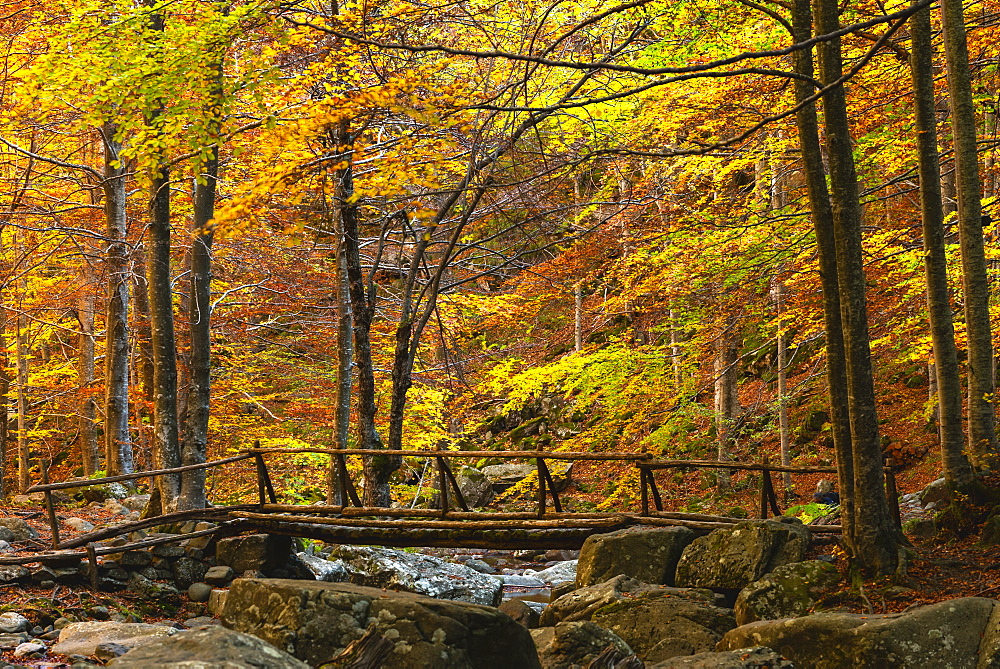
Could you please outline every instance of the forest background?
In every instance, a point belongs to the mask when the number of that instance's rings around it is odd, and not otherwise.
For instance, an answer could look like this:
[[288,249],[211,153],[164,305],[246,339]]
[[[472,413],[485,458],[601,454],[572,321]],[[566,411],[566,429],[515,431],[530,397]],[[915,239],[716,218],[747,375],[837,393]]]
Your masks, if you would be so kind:
[[[3,66],[0,94],[0,301],[3,324],[0,433],[4,494],[25,490],[50,465],[56,478],[196,463],[260,444],[417,449],[503,448],[651,452],[657,456],[838,463],[837,428],[851,429],[880,476],[882,454],[894,465],[960,471],[959,460],[984,465],[997,440],[975,432],[987,413],[992,428],[992,386],[971,374],[970,445],[948,451],[931,334],[925,266],[928,191],[939,192],[946,311],[964,371],[977,369],[969,308],[985,298],[987,337],[1000,314],[987,292],[1000,270],[991,213],[998,192],[998,10],[991,1],[943,4],[960,12],[961,41],[968,44],[968,106],[947,71],[940,9],[927,2],[813,2],[794,1],[472,2],[248,3],[190,0],[0,3]],[[856,211],[863,342],[872,359],[870,430],[829,400],[828,366],[831,329],[815,168],[829,173],[833,215]],[[195,507],[248,495],[254,483],[230,472],[167,477],[158,491],[164,508]],[[352,464],[365,470],[365,497],[372,504],[411,503],[423,462],[382,457]],[[326,457],[302,454],[278,462],[279,491],[289,500],[311,501],[329,496]],[[928,74],[937,182],[918,169],[918,73]],[[639,484],[609,469],[588,472],[603,509],[633,504]],[[678,496],[677,508],[724,511],[747,480],[720,476],[704,494]],[[977,225],[984,274],[965,286],[969,220]],[[962,179],[962,130],[972,132],[976,213]],[[810,164],[803,131],[817,102],[819,160]],[[917,16],[930,20],[926,67],[917,63]],[[856,196],[837,185],[844,154],[850,159]]]

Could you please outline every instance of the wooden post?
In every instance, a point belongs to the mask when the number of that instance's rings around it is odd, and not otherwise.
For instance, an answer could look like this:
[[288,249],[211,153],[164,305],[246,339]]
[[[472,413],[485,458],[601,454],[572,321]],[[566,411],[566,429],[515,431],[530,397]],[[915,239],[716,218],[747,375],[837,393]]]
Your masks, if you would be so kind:
[[546,480],[543,474],[544,463],[542,457],[536,457],[536,462],[538,485],[538,517],[541,518],[544,516],[546,508]]
[[[58,521],[55,513],[51,490],[46,490],[44,493],[45,504],[51,532],[51,541],[53,548],[59,547],[60,539]],[[48,463],[43,460],[40,464],[41,470],[42,481],[45,486],[49,483],[48,468]]]
[[763,482],[763,486],[768,503],[774,516],[779,516],[782,514],[778,503],[771,476],[771,470],[767,469],[762,470]]
[[442,469],[449,481],[455,494],[455,498],[462,510],[467,512],[470,511],[466,501],[455,476],[444,458],[439,458]]
[[650,511],[649,504],[649,499],[647,487],[647,473],[646,469],[639,467],[640,475],[641,510],[641,516],[648,516]]
[[762,469],[761,474],[761,481],[759,499],[759,518],[764,519],[768,518],[768,500],[764,480],[770,477]]
[[265,467],[262,454],[256,452],[255,457],[257,481],[259,504],[262,506],[268,502],[267,493],[264,480],[265,475]]
[[347,469],[346,456],[342,453],[335,453],[338,465],[338,473],[341,489],[343,496],[343,506],[348,506],[352,503],[359,508],[363,505],[349,477]]
[[898,528],[902,528],[901,514],[899,504],[898,491],[893,466],[886,464],[883,469],[885,478],[885,490],[890,512]]
[[96,590],[98,587],[98,570],[96,550],[94,542],[86,543],[86,550],[88,558],[88,574],[91,587]]
[[438,471],[439,489],[439,496],[441,505],[442,517],[446,517],[449,511],[450,502],[449,500],[448,483],[445,472],[445,466],[443,458],[437,456],[436,461]]
[[540,458],[538,461],[539,470],[546,483],[546,487],[552,499],[554,508],[557,513],[561,513],[562,511],[561,503],[559,499],[554,480],[551,475],[546,463]]
[[659,491],[657,487],[653,470],[647,470],[649,487],[652,494],[654,504],[656,511],[663,511],[663,506]]

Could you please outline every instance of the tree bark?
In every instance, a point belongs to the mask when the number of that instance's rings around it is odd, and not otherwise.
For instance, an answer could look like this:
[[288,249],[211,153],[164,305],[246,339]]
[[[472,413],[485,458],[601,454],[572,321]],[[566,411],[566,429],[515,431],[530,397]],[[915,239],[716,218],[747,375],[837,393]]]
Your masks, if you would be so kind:
[[[898,558],[897,533],[890,516],[884,489],[883,464],[876,409],[871,362],[866,300],[867,285],[863,265],[861,228],[862,215],[844,85],[837,85],[824,96],[824,115],[837,260],[837,270],[844,342],[847,364],[848,398],[854,469],[854,524],[855,558],[863,570],[883,575],[895,573]],[[834,39],[819,45],[820,79],[828,86],[843,75],[840,39]],[[840,29],[837,0],[815,0],[816,29],[821,35]]]
[[944,211],[942,199],[934,95],[932,36],[930,9],[924,9],[914,14],[909,20],[912,42],[910,64],[914,89],[919,178],[920,185],[928,313],[934,360],[932,367],[935,373],[943,471],[950,488],[965,487],[974,480],[974,470],[963,452],[964,440],[962,425],[962,393],[948,282],[944,235]]
[[[715,393],[714,402],[717,439],[717,455],[719,461],[732,460],[733,427],[738,413],[737,373],[738,348],[734,330],[735,325],[731,321],[718,339],[715,363]],[[731,488],[731,478],[729,470],[721,469],[717,473],[717,487],[720,492],[728,492]]]
[[989,288],[982,230],[981,188],[977,144],[977,130],[962,0],[942,0],[942,20],[954,146],[959,234],[963,274],[964,304],[968,344],[968,384],[969,448],[974,457],[995,456],[998,450],[993,399],[996,389],[991,327],[989,312]]
[[17,385],[18,389],[17,397],[18,465],[18,472],[19,492],[25,495],[27,488],[31,486],[30,465],[30,447],[27,434],[28,430],[27,421],[28,403],[27,388],[29,372],[29,366],[27,344],[27,318],[21,313],[16,320]]
[[78,379],[83,396],[79,412],[79,422],[78,439],[84,475],[91,476],[100,469],[100,461],[95,422],[97,409],[96,402],[91,393],[95,378],[94,312],[96,302],[93,290],[93,272],[88,259],[84,258],[81,267],[81,293],[78,305],[78,318],[80,327],[79,342]]
[[[853,452],[848,411],[847,372],[843,335],[835,242],[833,231],[833,213],[827,186],[816,109],[812,103],[803,107],[797,114],[797,124],[807,188],[817,245],[818,260],[823,296],[827,359],[827,375],[833,440],[837,459],[839,492],[841,500],[843,535],[849,551],[854,554],[854,477]],[[809,0],[793,0],[793,18],[794,42],[800,42],[812,37],[812,17]],[[814,71],[811,50],[799,50],[795,56],[796,73],[812,78]],[[795,80],[796,99],[800,102],[813,93],[807,81]]]
[[102,184],[105,200],[104,204],[108,245],[105,258],[108,276],[108,297],[106,313],[105,396],[105,432],[104,437],[105,467],[109,476],[134,472],[132,442],[129,427],[129,389],[130,385],[128,312],[129,308],[129,279],[126,207],[126,167],[120,164],[122,144],[115,140],[116,126],[106,122],[100,129],[104,147],[104,179]]
[[[788,402],[787,391],[787,338],[784,329],[785,324],[783,316],[785,292],[785,285],[779,281],[774,290],[775,302],[778,315],[778,330],[776,338],[777,358],[777,378],[779,437],[781,464],[788,467],[791,463],[790,442],[790,433],[787,406]],[[791,495],[793,488],[790,472],[782,472],[782,482],[786,497]]]

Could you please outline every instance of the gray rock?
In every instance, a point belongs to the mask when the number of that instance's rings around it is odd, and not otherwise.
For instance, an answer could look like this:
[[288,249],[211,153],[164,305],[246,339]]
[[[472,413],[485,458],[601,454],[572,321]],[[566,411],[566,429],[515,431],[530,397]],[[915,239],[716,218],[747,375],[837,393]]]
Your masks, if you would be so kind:
[[0,565],[0,582],[6,583],[21,582],[29,580],[31,573],[28,569],[20,565]]
[[845,666],[860,669],[882,669],[886,667],[924,667],[981,668],[1000,666],[1000,657],[990,656],[991,648],[987,625],[998,620],[993,614],[998,602],[983,598],[960,598],[941,602],[900,614],[864,615],[841,613],[822,613],[798,618],[773,621],[760,621],[739,627],[727,633],[719,644],[718,650],[728,650],[762,644],[774,649],[788,658],[800,669],[838,669]]
[[347,580],[355,584],[417,593],[440,599],[448,599],[492,606],[499,603],[503,587],[496,579],[459,564],[449,563],[439,558],[420,554],[382,548],[343,545],[334,547],[330,555],[331,560],[341,560],[347,573]]
[[71,517],[62,522],[63,525],[77,532],[84,533],[92,531],[95,526],[91,523],[81,518]]
[[576,584],[583,586],[604,582],[621,574],[652,584],[675,585],[675,570],[684,550],[695,539],[695,534],[691,529],[679,527],[659,528],[637,527],[588,537],[581,550]]
[[60,632],[59,640],[52,648],[53,652],[60,654],[90,656],[95,654],[98,646],[105,643],[111,643],[130,648],[136,647],[153,640],[175,634],[178,631],[171,627],[141,623],[101,622],[77,622],[66,626]]
[[167,601],[174,600],[180,593],[173,584],[155,582],[138,573],[133,573],[128,582],[128,588],[147,599],[163,601]]
[[562,622],[553,627],[539,628],[531,633],[537,647],[540,661],[544,669],[568,669],[588,665],[609,646],[614,646],[622,656],[632,655],[632,651],[624,641],[613,633],[589,621]]
[[109,666],[136,669],[158,669],[162,667],[193,669],[308,669],[308,665],[285,652],[256,637],[216,626],[197,629],[163,639],[159,639],[135,649],[112,661]]
[[464,565],[481,573],[491,575],[496,573],[496,569],[484,561],[477,559],[471,559],[464,562]]
[[94,655],[98,659],[106,662],[119,657],[132,650],[132,648],[115,642],[105,642],[100,644],[96,647]]
[[675,657],[655,664],[646,665],[647,669],[795,669],[793,663],[769,648],[757,647],[719,652],[709,652],[686,656]]
[[205,582],[214,585],[227,585],[231,582],[235,575],[234,571],[231,567],[224,565],[217,565],[208,569],[203,577]]
[[785,519],[793,522],[772,520],[742,522],[731,528],[720,528],[691,542],[684,551],[677,565],[675,583],[679,586],[741,590],[781,565],[802,561],[810,540],[809,531],[796,519]]
[[7,544],[5,548],[9,548],[9,542],[14,541],[15,539],[15,533],[7,527],[0,527],[0,540]]
[[18,645],[13,652],[14,657],[29,657],[46,652],[46,648],[45,644],[34,642],[26,642]]
[[28,635],[24,632],[17,634],[6,634],[0,635],[0,650],[12,650],[22,643],[28,640]]
[[738,626],[758,620],[768,620],[801,616],[810,613],[820,597],[836,588],[840,581],[840,574],[835,566],[824,561],[814,560],[783,565],[741,590],[735,603],[735,613]]
[[140,495],[133,495],[125,497],[118,502],[119,505],[130,511],[135,511],[142,512],[148,504],[150,498],[150,494],[142,494]]
[[491,482],[482,470],[467,466],[463,466],[456,474],[456,481],[469,508],[478,508],[487,506],[493,499],[495,495]]
[[40,534],[25,521],[19,518],[0,518],[0,526],[9,529],[12,534],[12,538],[5,538],[6,541],[15,542],[25,541],[39,538]]
[[578,560],[567,560],[546,569],[539,571],[526,570],[524,575],[536,578],[547,584],[551,584],[569,582],[575,582],[577,577],[578,567]]
[[939,478],[927,485],[924,490],[919,493],[919,500],[923,505],[936,504],[940,502],[947,502],[950,498],[950,493],[945,478]]
[[348,580],[348,572],[343,562],[339,560],[332,561],[303,552],[297,553],[298,559],[305,565],[318,581],[333,582],[342,582]]
[[171,566],[171,572],[173,579],[177,584],[178,588],[185,589],[194,583],[201,582],[204,578],[209,568],[203,562],[187,557],[180,557],[175,560]]
[[256,534],[247,536],[219,539],[216,548],[216,559],[218,564],[230,566],[237,573],[255,570],[265,573],[285,565],[291,553],[291,537],[265,534]]
[[540,667],[534,645],[527,630],[497,609],[463,602],[435,599],[408,593],[396,593],[344,583],[274,579],[239,579],[232,584],[221,619],[227,627],[259,637],[314,666],[336,657],[352,641],[363,636],[369,625],[382,636],[395,644],[392,666],[437,669],[536,669]]
[[212,588],[210,585],[203,583],[192,583],[187,590],[188,598],[193,602],[199,603],[208,601],[212,592]]
[[27,618],[15,612],[7,612],[0,615],[0,632],[10,634],[27,631],[31,629],[31,625]]
[[522,588],[532,588],[541,589],[546,587],[545,581],[532,575],[522,574],[505,574],[501,576],[494,576],[493,578],[501,582],[505,585]]

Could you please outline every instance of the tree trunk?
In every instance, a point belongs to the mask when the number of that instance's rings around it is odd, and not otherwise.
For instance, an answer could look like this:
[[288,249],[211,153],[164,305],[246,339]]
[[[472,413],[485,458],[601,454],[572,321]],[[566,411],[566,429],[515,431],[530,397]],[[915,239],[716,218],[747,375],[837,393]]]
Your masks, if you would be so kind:
[[[787,406],[788,402],[787,391],[787,338],[784,329],[785,323],[783,319],[785,288],[783,283],[779,282],[774,289],[774,294],[778,318],[778,332],[776,337],[777,359],[777,384],[779,428],[779,437],[781,464],[785,466],[791,466],[790,441],[790,433]],[[793,490],[791,472],[782,472],[783,487],[787,498],[791,495]]]
[[[212,247],[214,235],[210,222],[214,217],[219,167],[219,134],[224,93],[222,86],[224,45],[217,45],[218,52],[213,62],[214,75],[208,108],[207,136],[210,143],[207,156],[194,186],[193,235],[189,302],[190,376],[186,401],[184,438],[181,450],[181,460],[184,465],[200,464],[207,460],[208,436],[211,396],[211,387]],[[184,472],[181,481],[181,509],[203,508],[207,506],[205,485],[207,469]]]
[[78,378],[83,397],[79,412],[79,434],[78,438],[84,475],[91,476],[100,468],[100,462],[95,423],[97,405],[91,394],[95,378],[94,314],[95,304],[93,272],[88,259],[84,258],[81,267],[81,293],[78,305],[78,316],[80,328],[79,342]]
[[[854,553],[854,481],[853,452],[848,411],[847,372],[843,335],[835,242],[833,231],[833,213],[827,186],[816,109],[812,103],[797,112],[797,123],[805,176],[816,240],[823,299],[827,357],[827,376],[834,447],[837,459],[839,494],[841,499],[843,535],[849,551]],[[793,0],[794,42],[800,42],[812,37],[810,0]],[[814,71],[811,50],[799,50],[795,56],[796,73],[812,78]],[[812,94],[811,86],[805,81],[795,80],[796,99],[801,102]]]
[[27,343],[27,318],[22,314],[17,317],[16,326],[17,372],[17,413],[18,471],[19,493],[24,494],[31,485],[30,466],[30,449],[27,432],[28,432],[27,421],[28,404],[27,389],[29,370]]
[[[738,413],[737,373],[738,349],[733,323],[728,323],[726,329],[719,337],[715,362],[715,395],[714,399],[718,460],[731,460],[734,423]],[[717,485],[719,492],[728,492],[731,488],[731,479],[729,470],[719,469],[717,476]]]
[[977,146],[977,132],[962,0],[942,0],[942,20],[954,146],[959,233],[963,274],[964,304],[968,342],[968,392],[969,448],[974,457],[981,457],[987,454],[996,455],[998,449],[993,402],[995,391],[994,364],[989,306],[989,288],[982,230],[981,188]]
[[[332,219],[331,232],[336,241],[335,272],[334,280],[337,309],[337,373],[336,382],[334,448],[341,449],[348,448],[353,377],[352,369],[353,357],[353,320],[350,279],[348,268],[348,242],[346,238],[345,219],[349,216],[356,219],[358,209],[349,199],[353,195],[352,170],[350,165],[334,173],[335,180],[332,206],[330,212]],[[336,468],[336,460],[331,458],[329,477],[328,498],[329,503],[343,503],[345,491],[340,489]],[[349,140],[348,129],[345,123],[335,140],[337,145],[346,146]],[[370,485],[366,482],[366,492]]]
[[910,66],[914,89],[925,264],[929,321],[934,357],[932,368],[935,373],[943,471],[950,488],[964,487],[974,481],[974,472],[963,451],[962,407],[961,386],[948,283],[943,223],[944,219],[936,130],[931,19],[929,8],[918,12],[909,19],[912,42]]
[[[847,365],[848,399],[854,467],[854,524],[855,558],[864,570],[883,575],[895,573],[898,558],[897,533],[890,516],[884,490],[883,464],[874,393],[866,303],[866,281],[863,265],[861,228],[862,216],[844,86],[839,84],[824,96],[824,113],[827,152],[829,157],[831,197],[843,333]],[[819,45],[820,79],[827,85],[840,78],[843,72],[839,38]],[[815,0],[817,31],[823,35],[840,29],[837,0]]]
[[11,382],[9,371],[9,361],[7,353],[7,339],[6,330],[8,319],[7,309],[0,304],[0,498],[6,497],[8,490],[4,475],[7,464],[7,447],[9,436],[9,411],[8,398]]
[[108,244],[106,255],[106,264],[108,276],[108,297],[106,313],[105,396],[105,432],[104,436],[105,466],[108,476],[134,472],[132,444],[129,428],[129,328],[128,321],[129,299],[129,279],[126,208],[126,167],[119,164],[122,144],[115,140],[116,126],[106,122],[100,129],[104,147],[104,203]]

